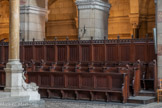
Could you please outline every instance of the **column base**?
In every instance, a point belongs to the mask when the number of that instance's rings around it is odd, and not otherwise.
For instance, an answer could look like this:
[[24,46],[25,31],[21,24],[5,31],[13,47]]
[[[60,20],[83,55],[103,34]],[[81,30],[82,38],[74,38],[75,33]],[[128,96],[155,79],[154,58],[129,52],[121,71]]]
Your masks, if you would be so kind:
[[35,83],[26,84],[28,83],[25,82],[25,77],[23,72],[24,68],[23,70],[21,63],[20,64],[19,60],[9,60],[9,61],[6,66],[5,70],[6,74],[6,86],[4,90],[6,92],[10,92],[11,94],[11,96],[19,96],[17,97],[28,96],[29,98],[29,100],[40,100],[40,94],[38,92],[38,85],[37,87]]

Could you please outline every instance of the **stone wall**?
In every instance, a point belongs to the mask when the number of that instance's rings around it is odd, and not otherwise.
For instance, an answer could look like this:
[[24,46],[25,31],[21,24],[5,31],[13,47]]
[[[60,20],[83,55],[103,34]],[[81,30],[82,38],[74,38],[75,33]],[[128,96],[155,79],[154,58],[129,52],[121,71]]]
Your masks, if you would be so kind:
[[45,24],[47,13],[47,11],[46,0],[21,0],[20,3],[20,25],[21,29],[20,27],[21,33],[21,39],[23,38],[26,40],[24,41],[29,41],[33,40],[34,37],[36,41],[40,41],[44,40],[45,36]]
[[[155,26],[155,9],[154,0],[139,0],[141,1],[135,0],[108,0],[111,5],[108,22],[109,22],[108,27],[108,37],[112,39],[113,38],[117,38],[117,35],[120,35],[122,39],[123,38],[131,38],[132,33],[133,34],[138,36],[135,37],[141,37],[139,38],[145,37],[146,33],[147,35],[148,33],[151,38],[153,35],[153,30],[152,30]],[[74,1],[76,0],[68,0],[70,1],[62,0],[58,0],[53,3],[49,8],[50,13],[49,16],[49,20],[46,27],[47,27],[47,35],[46,35],[48,39],[53,39],[55,35],[56,36],[60,39],[65,39],[66,36],[70,36],[70,39],[77,39],[78,33],[78,25],[77,21],[78,17],[77,14],[77,10]]]
[[4,38],[8,38],[9,36],[9,5],[8,0],[0,0],[0,40]]
[[49,6],[49,10],[48,21],[46,24],[46,35],[47,39],[54,39],[55,35],[58,39],[66,39],[66,38],[68,35],[70,39],[77,39],[78,33],[78,28],[77,11],[76,6],[74,0],[57,0],[57,1],[53,3],[53,4]]
[[158,65],[158,79],[162,79],[162,29],[161,31],[162,27],[162,1],[161,0],[157,0],[157,43],[158,47],[157,45],[158,49],[157,53]]
[[123,38],[129,38],[130,36],[130,31],[131,27],[129,19],[130,9],[130,4],[129,0],[109,0],[109,2],[111,5],[110,11],[109,15],[110,14],[109,18],[108,31],[109,34],[108,35],[109,38],[115,38],[118,36],[116,35],[120,35]]
[[146,33],[147,35],[148,33],[151,38],[153,35],[153,29],[155,26],[155,5],[154,0],[141,0],[140,3],[140,16],[141,14],[140,18],[140,22],[139,27],[140,27],[139,34],[140,37],[145,37]]
[[[154,0],[108,0],[111,5],[109,16],[108,32],[109,38],[116,38],[118,34],[119,35],[123,38],[131,38],[131,34],[138,34],[139,37],[145,37],[146,34],[149,34],[149,36],[152,36],[153,30],[151,29],[155,27],[155,9]],[[52,4],[50,4],[48,13],[49,13],[48,17],[48,21],[46,24],[46,30],[45,28],[44,30],[45,26],[43,23],[44,26],[33,26],[30,28],[34,27],[35,31],[39,31],[37,32],[37,36],[34,32],[29,35],[32,35],[30,39],[34,37],[38,38],[38,40],[42,40],[45,34],[47,39],[54,39],[55,36],[62,40],[69,36],[70,39],[78,39],[78,15],[77,8],[75,4],[75,0],[53,0]],[[0,39],[6,37],[8,38],[9,19],[8,0],[0,0]],[[37,6],[41,8],[45,8],[45,1],[43,0],[28,0],[26,1],[31,1],[28,3],[33,5],[34,6],[38,5]],[[44,22],[45,21],[45,17],[44,15],[43,18],[37,18],[40,19],[34,22],[41,21],[36,25],[42,24],[40,22]],[[30,15],[31,20],[37,17],[34,15]],[[25,2],[26,0],[21,0],[21,3]],[[21,22],[22,22],[24,18],[22,14],[22,18]],[[44,21],[40,20],[43,19]]]

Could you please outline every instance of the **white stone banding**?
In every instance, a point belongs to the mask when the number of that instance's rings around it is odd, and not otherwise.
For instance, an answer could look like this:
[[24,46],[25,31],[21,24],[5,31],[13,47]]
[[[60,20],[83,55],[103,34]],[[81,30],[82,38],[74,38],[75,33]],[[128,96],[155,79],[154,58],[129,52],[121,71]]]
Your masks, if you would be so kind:
[[96,9],[104,11],[109,11],[110,7],[110,4],[104,2],[99,0],[78,0],[76,1],[76,5],[77,5],[79,10],[84,9]]
[[29,6],[23,5],[25,6],[20,6],[20,14],[30,14],[28,13],[33,14],[46,15],[48,10],[44,8],[42,8],[35,6]]

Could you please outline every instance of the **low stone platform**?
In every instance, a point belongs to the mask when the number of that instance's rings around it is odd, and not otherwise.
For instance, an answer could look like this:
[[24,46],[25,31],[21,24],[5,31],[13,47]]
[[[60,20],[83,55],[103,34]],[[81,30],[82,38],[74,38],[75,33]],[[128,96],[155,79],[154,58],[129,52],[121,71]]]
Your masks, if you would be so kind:
[[[40,101],[29,101],[29,97],[11,97],[9,92],[2,92],[1,90],[0,95],[0,108],[147,108],[162,108],[162,103],[158,104],[158,103],[147,104],[147,105],[140,104],[124,103],[126,104],[121,103],[109,102],[91,101],[74,100],[58,99],[43,99]],[[145,97],[143,95],[141,99],[141,96],[137,96],[135,97],[130,97],[131,100],[135,99],[140,101],[143,100],[147,101],[148,99],[153,99],[153,97]]]
[[128,103],[132,103],[143,104],[147,104],[152,103],[156,101],[156,98],[152,96],[132,96],[128,98]]
[[16,96],[12,97],[11,97],[9,92],[2,92],[1,90],[0,95],[0,108],[45,108],[45,102],[44,100],[36,101],[29,101],[29,97],[14,97]]
[[138,95],[141,96],[156,96],[156,92],[152,91],[145,90],[141,90]]
[[140,104],[133,104],[127,103],[129,104],[125,103],[127,104],[120,103],[106,102],[94,101],[90,101],[74,100],[69,100],[53,99],[45,99],[46,103],[46,108],[132,108],[137,107],[142,105]]
[[31,101],[33,102],[26,101],[27,97],[22,97],[18,99],[17,97],[8,97],[8,94],[7,94],[3,93],[5,94],[0,94],[0,96],[7,96],[5,97],[0,97],[0,108],[162,108],[162,103],[153,103],[145,105],[141,104],[136,104],[124,103],[126,104],[120,103],[104,102],[94,101],[90,101],[74,100],[70,100],[54,99],[44,99],[40,101]]
[[150,104],[144,105],[142,105],[134,108],[162,108],[162,103],[159,103],[155,102]]
[[126,104],[120,103],[104,102],[93,101],[89,101],[73,100],[69,100],[53,99],[45,99],[46,103],[46,108],[162,108],[162,103],[158,103],[156,102],[149,104],[144,105],[142,104],[138,104],[124,103]]

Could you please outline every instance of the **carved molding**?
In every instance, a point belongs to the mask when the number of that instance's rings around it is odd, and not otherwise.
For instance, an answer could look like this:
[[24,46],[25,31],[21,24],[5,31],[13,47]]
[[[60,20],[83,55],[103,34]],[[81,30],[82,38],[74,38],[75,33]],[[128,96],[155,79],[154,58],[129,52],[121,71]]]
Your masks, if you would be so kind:
[[77,5],[79,10],[84,9],[96,9],[104,11],[109,11],[110,7],[110,4],[107,3],[99,0],[76,0],[76,5]]
[[28,13],[37,14],[46,15],[48,10],[47,9],[34,6],[20,6],[20,13],[23,14],[30,14]]

